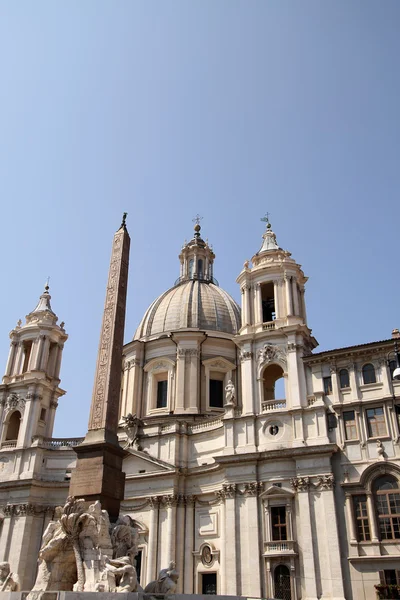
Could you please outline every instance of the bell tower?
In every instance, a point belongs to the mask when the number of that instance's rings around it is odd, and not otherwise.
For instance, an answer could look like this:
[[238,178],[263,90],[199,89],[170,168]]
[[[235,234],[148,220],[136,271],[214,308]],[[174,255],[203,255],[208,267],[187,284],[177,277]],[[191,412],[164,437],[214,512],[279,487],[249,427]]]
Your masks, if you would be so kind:
[[64,323],[57,324],[58,318],[51,308],[48,283],[45,288],[35,309],[27,315],[23,325],[21,319],[10,333],[11,344],[5,373],[0,386],[0,436],[1,446],[27,447],[31,445],[33,436],[51,437],[53,430],[55,414],[59,399],[65,392],[59,388],[61,363],[64,344],[68,337],[64,328]]
[[[306,404],[307,400],[305,376],[301,357],[311,351],[317,344],[307,325],[306,309],[304,297],[307,279],[298,263],[291,257],[291,253],[279,247],[268,217],[265,217],[266,229],[263,235],[261,248],[253,257],[251,261],[246,261],[242,271],[237,279],[241,289],[242,307],[242,325],[236,342],[241,351],[242,388],[243,408],[245,413],[253,414],[275,409],[275,403],[279,401],[282,408],[298,408]],[[284,398],[276,395],[276,387],[278,379],[283,379]],[[251,386],[252,376],[256,372],[257,386]]]

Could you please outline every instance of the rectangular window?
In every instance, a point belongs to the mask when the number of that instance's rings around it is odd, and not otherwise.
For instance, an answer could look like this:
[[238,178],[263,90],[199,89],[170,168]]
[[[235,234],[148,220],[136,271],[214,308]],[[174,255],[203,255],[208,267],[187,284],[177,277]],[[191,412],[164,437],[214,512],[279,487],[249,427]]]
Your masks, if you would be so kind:
[[368,516],[367,505],[367,500],[366,495],[359,495],[353,497],[354,510],[356,523],[357,537],[358,541],[370,541],[370,532]]
[[380,583],[383,585],[400,585],[400,571],[398,570],[381,570],[383,571],[379,571],[380,579]]
[[343,419],[345,431],[345,439],[348,440],[358,439],[357,429],[355,417],[355,411],[344,411],[343,414]]
[[157,408],[166,408],[167,406],[167,399],[168,383],[167,379],[162,381],[158,381],[157,384]]
[[271,507],[271,515],[272,537],[272,541],[280,541],[287,540],[286,510],[285,506],[280,506],[278,507]]
[[332,394],[332,380],[331,376],[329,376],[323,378],[324,390],[325,395],[329,395]]
[[40,421],[45,421],[46,417],[46,408],[41,408],[40,419]]
[[385,419],[384,414],[383,407],[377,407],[375,408],[367,409],[366,412],[368,431],[369,437],[380,438],[378,437],[386,436],[387,434]]
[[202,594],[205,595],[216,595],[217,593],[217,574],[215,573],[202,573],[201,578],[202,576]]
[[210,379],[209,385],[210,407],[217,408],[223,408],[223,381],[221,380]]

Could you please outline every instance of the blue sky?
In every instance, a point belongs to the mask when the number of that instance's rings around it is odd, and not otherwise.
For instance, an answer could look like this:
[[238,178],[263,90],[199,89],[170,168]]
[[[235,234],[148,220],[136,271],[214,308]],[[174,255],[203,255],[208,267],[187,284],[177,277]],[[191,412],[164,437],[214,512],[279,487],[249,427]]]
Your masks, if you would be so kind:
[[179,276],[178,252],[185,238],[191,238],[194,214],[203,215],[202,232],[216,250],[215,274],[223,287],[239,300],[236,278],[244,262],[259,249],[264,226],[259,220],[268,210],[280,245],[291,251],[309,277],[306,299],[310,326],[323,349],[389,338],[393,327],[400,327],[398,261],[399,191],[399,108],[400,3],[396,0],[290,0],[73,1],[7,1],[0,5],[0,168],[2,287],[0,302],[0,365],[4,372],[9,343],[8,334],[18,320],[34,308],[48,274],[51,278],[52,305],[71,336],[65,346],[61,385],[69,393],[60,401],[54,436],[84,435],[87,425],[112,238],[125,210],[132,239],[126,332],[128,342],[147,306]]

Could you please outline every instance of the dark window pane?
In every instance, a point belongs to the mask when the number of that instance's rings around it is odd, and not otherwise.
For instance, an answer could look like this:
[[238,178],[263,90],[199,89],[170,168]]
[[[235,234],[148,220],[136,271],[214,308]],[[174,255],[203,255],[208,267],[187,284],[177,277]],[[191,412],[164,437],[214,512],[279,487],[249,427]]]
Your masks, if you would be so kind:
[[346,440],[357,439],[357,430],[354,411],[344,411],[343,414],[343,418],[345,429],[345,434]]
[[167,406],[167,394],[168,384],[167,380],[163,380],[165,381],[158,381],[157,386],[157,408],[166,408]]
[[339,372],[340,383],[340,387],[342,388],[346,388],[350,387],[349,380],[349,373],[347,369],[341,369]]
[[367,364],[362,367],[363,382],[364,384],[375,383],[376,383],[376,377],[375,370],[374,366],[370,363]]
[[328,395],[332,393],[332,380],[331,376],[329,376],[323,378],[324,391],[325,395]]
[[210,407],[223,408],[223,381],[219,380],[210,379]]
[[384,413],[382,407],[377,407],[375,408],[367,409],[366,414],[367,418],[368,432],[370,437],[380,437],[386,435],[386,427]]
[[359,495],[353,497],[354,512],[356,523],[357,533],[357,537],[359,541],[370,541],[370,533],[368,517],[367,504],[367,500],[365,495]]
[[273,541],[282,541],[287,539],[286,513],[286,509],[283,505],[279,507],[272,507],[271,510],[272,537]]

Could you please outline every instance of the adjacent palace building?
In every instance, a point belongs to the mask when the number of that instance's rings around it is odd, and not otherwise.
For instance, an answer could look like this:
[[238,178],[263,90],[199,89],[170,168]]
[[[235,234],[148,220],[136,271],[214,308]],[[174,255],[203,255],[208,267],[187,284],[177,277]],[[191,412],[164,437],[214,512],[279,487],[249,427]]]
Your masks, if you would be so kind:
[[[178,589],[180,593],[202,593],[290,599],[376,600],[376,585],[400,585],[400,383],[392,379],[397,363],[395,329],[390,339],[317,353],[317,343],[307,323],[305,296],[306,276],[289,252],[280,248],[268,221],[260,250],[245,264],[238,277],[241,307],[220,287],[214,276],[215,255],[196,225],[193,239],[181,249],[179,278],[171,288],[160,295],[147,310],[131,342],[125,345],[121,367],[120,442],[127,449],[124,464],[126,483],[122,511],[132,517],[140,531],[137,570],[143,587],[173,560],[180,575]],[[20,573],[24,591],[33,587],[42,535],[56,508],[65,501],[80,439],[54,439],[52,433],[58,402],[65,392],[60,387],[60,366],[67,333],[51,307],[48,286],[35,309],[11,331],[10,353],[0,391],[0,561],[10,561],[12,571]]]

